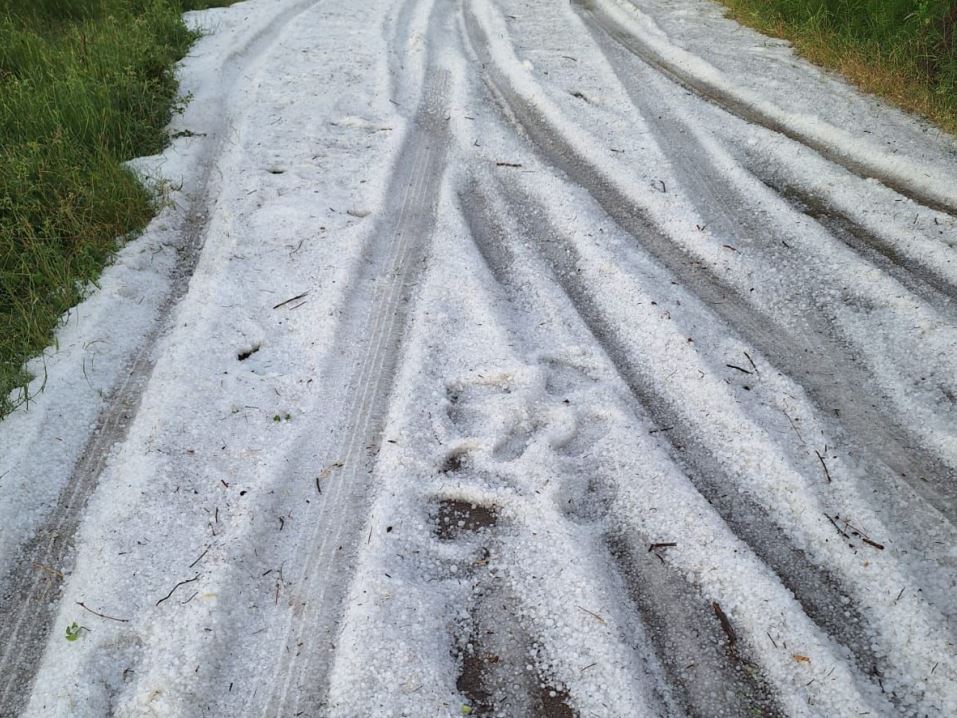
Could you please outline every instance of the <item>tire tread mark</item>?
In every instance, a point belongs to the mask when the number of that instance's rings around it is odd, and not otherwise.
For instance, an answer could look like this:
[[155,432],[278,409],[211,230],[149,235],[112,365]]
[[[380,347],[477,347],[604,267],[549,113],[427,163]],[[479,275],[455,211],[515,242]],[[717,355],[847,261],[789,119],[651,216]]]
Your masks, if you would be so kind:
[[[472,13],[465,10],[465,25],[471,44],[485,70],[487,81],[507,116],[520,126],[543,162],[565,173],[573,182],[587,191],[612,220],[665,268],[681,284],[711,308],[722,320],[780,369],[804,387],[815,407],[839,407],[839,425],[872,453],[864,459],[873,463],[872,472],[893,473],[894,481],[903,481],[945,520],[957,522],[957,488],[950,479],[952,471],[940,457],[930,454],[919,445],[918,426],[905,426],[880,410],[878,403],[867,398],[884,396],[870,374],[821,324],[803,332],[779,325],[761,308],[744,299],[715,272],[695,264],[694,258],[663,234],[640,206],[614,181],[608,178],[579,148],[564,139],[559,129],[514,87],[488,51],[486,33]],[[833,412],[821,410],[824,417]]]
[[[296,594],[309,597],[300,615],[287,615],[281,654],[274,673],[264,672],[266,704],[255,711],[264,716],[286,716],[323,705],[331,659],[326,640],[335,633],[346,588],[340,579],[353,560],[351,547],[344,557],[338,548],[352,546],[360,528],[361,512],[355,510],[356,502],[365,503],[401,351],[402,332],[408,320],[412,295],[412,274],[432,232],[448,138],[446,115],[450,77],[446,70],[434,70],[427,80],[423,99],[416,122],[397,159],[397,173],[389,190],[390,204],[383,224],[376,231],[375,241],[385,244],[377,261],[365,268],[365,276],[356,281],[347,302],[346,314],[362,319],[342,322],[336,341],[337,347],[357,342],[355,337],[370,337],[358,365],[343,365],[338,357],[331,362],[327,385],[348,387],[337,458],[344,466],[322,496],[324,500],[305,544],[312,547],[294,584]],[[381,271],[382,279],[371,301],[366,286]]]
[[[633,369],[623,342],[619,341],[616,329],[592,306],[585,280],[573,268],[580,265],[571,243],[563,240],[560,232],[539,221],[534,224],[538,231],[527,231],[523,235],[545,263],[543,269],[567,297],[584,328],[605,353],[614,370],[629,389],[638,405],[658,425],[672,428],[658,439],[696,489],[713,507],[732,533],[748,545],[757,557],[774,572],[783,585],[793,593],[807,616],[823,630],[849,649],[862,674],[869,674],[880,661],[871,647],[863,612],[834,575],[813,563],[805,553],[785,539],[788,535],[755,502],[742,493],[727,491],[734,482],[716,469],[720,464],[697,439],[698,432],[673,409],[665,396]],[[503,258],[508,261],[492,271],[507,290],[518,294],[509,277],[509,268],[519,259],[503,240],[507,234],[496,217],[504,215],[516,216],[519,206],[527,211],[528,201],[518,193],[497,191],[497,212],[490,209],[484,189],[473,183],[464,198],[471,233],[487,262],[498,264]],[[625,544],[609,542],[611,553],[628,583],[631,569],[641,568],[632,560],[622,559]],[[644,600],[637,603],[652,625],[664,619],[665,608],[653,608]],[[744,692],[758,696],[756,684]],[[659,656],[664,665],[668,662],[667,653]],[[667,581],[655,579],[652,583],[665,585]],[[653,562],[643,573],[656,569]],[[640,555],[632,551],[625,551],[633,558]]]
[[600,7],[602,0],[573,0],[573,4],[588,21],[600,25],[606,33],[642,60],[659,71],[674,82],[747,122],[759,125],[806,146],[833,163],[841,166],[863,179],[873,178],[903,196],[936,211],[957,217],[957,205],[952,197],[943,199],[914,186],[906,179],[888,169],[841,151],[832,145],[778,119],[768,112],[750,105],[727,90],[685,71],[676,63],[670,61],[621,25]]

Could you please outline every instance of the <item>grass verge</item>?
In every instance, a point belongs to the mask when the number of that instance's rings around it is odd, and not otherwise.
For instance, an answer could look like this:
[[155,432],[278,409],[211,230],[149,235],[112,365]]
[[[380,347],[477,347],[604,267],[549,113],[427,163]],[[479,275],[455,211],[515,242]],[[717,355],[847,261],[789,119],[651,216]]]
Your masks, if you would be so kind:
[[121,163],[133,157],[158,153],[168,141],[166,128],[178,101],[173,67],[197,37],[182,22],[181,11],[230,4],[228,0],[0,0],[0,417],[27,399],[28,376],[23,369],[23,362],[49,345],[63,313],[82,299],[87,283],[94,281],[123,238],[141,230],[157,210],[148,192]]
[[763,33],[792,41],[797,52],[812,62],[838,71],[863,91],[884,97],[906,110],[924,117],[949,132],[957,134],[957,0],[717,0],[729,8],[730,17]]

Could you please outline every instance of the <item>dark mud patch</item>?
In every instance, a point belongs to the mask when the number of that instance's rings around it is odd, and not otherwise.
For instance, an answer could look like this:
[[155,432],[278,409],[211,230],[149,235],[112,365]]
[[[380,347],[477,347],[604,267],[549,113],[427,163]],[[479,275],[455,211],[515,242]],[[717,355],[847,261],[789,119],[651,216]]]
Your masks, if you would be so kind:
[[449,452],[439,469],[440,473],[449,474],[453,474],[463,470],[468,464],[468,451],[465,449],[458,449]]
[[460,650],[461,669],[455,685],[466,700],[470,716],[509,716],[515,718],[578,718],[578,713],[571,707],[569,691],[552,684],[548,677],[528,668],[533,659],[527,634],[511,620],[493,617],[496,612],[488,614],[481,607],[472,612],[473,629],[468,641]]
[[566,690],[555,688],[545,683],[541,689],[539,697],[541,703],[542,711],[540,715],[544,718],[577,718],[577,714],[570,706],[568,702],[570,697]]
[[435,533],[438,538],[444,540],[454,540],[468,534],[473,534],[495,526],[497,519],[497,510],[495,506],[485,506],[457,499],[444,499],[439,502],[436,514],[435,527]]

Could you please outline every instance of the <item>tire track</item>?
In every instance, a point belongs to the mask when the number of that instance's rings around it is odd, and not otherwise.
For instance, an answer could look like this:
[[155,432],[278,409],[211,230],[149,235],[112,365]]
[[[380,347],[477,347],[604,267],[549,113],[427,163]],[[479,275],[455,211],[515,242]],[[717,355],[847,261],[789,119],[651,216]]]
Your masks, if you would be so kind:
[[482,558],[472,562],[470,569],[473,584],[465,629],[458,638],[454,653],[461,667],[455,686],[468,700],[469,715],[488,717],[505,713],[516,718],[576,718],[577,714],[569,705],[567,691],[552,687],[541,669],[528,671],[529,661],[535,662],[533,642],[514,615],[514,606],[520,603],[501,586],[500,542],[496,540],[496,508],[454,500],[444,500],[439,503],[434,533],[440,541],[466,541],[474,535],[481,543],[477,552]]
[[828,202],[827,198],[814,193],[793,183],[767,176],[756,175],[764,184],[790,204],[794,210],[812,219],[826,229],[830,235],[844,243],[871,264],[886,274],[893,277],[917,296],[953,321],[957,315],[957,287],[954,283],[905,257],[889,242],[869,231],[849,215]]
[[[735,478],[721,469],[722,461],[701,438],[700,431],[635,363],[625,337],[628,329],[606,318],[594,301],[588,275],[578,270],[583,265],[573,243],[539,213],[521,226],[521,235],[544,262],[543,270],[568,298],[575,313],[596,346],[600,346],[620,379],[633,395],[639,411],[659,427],[669,427],[657,438],[660,445],[727,526],[772,572],[797,601],[805,615],[848,654],[859,675],[884,694],[882,681],[889,672],[896,672],[890,658],[874,641],[876,633],[867,610],[840,576],[816,562],[789,538],[789,533],[759,503],[740,490],[733,490]],[[700,607],[692,609],[687,592],[697,590],[667,568],[663,574],[648,555],[625,538],[628,519],[613,512],[606,546],[646,624],[666,673],[680,684],[671,686],[694,715],[712,715],[708,702],[695,690],[689,691],[674,659],[675,650],[691,655],[692,645],[680,646],[682,633],[673,627],[683,625],[698,637],[721,636]],[[472,234],[495,275],[506,288],[513,284],[509,267],[536,261],[518,255],[506,245],[513,232],[505,230],[502,217],[528,217],[533,201],[516,187],[481,187],[474,183],[462,197]],[[748,679],[729,694],[763,714],[773,715],[777,704],[761,673],[736,646],[728,644],[727,658],[738,665],[730,673]],[[699,656],[707,676],[727,674],[726,666],[708,663],[707,646]],[[727,715],[738,715],[742,711],[729,704]],[[898,697],[890,693],[886,698],[896,704]],[[512,288],[513,295],[521,297],[520,289]],[[487,194],[494,197],[492,210]],[[600,485],[597,493],[609,493]]]
[[[51,514],[24,545],[17,563],[4,580],[3,594],[0,598],[0,634],[4,639],[0,659],[0,716],[15,716],[25,705],[54,619],[63,582],[73,562],[73,538],[82,520],[83,511],[111,454],[112,447],[124,439],[137,412],[155,363],[154,350],[158,341],[168,329],[175,307],[188,291],[191,278],[202,253],[209,210],[215,197],[212,176],[218,158],[226,151],[226,131],[234,118],[224,112],[207,131],[207,149],[198,161],[202,168],[196,183],[199,188],[180,224],[182,239],[167,295],[161,303],[152,328],[134,356],[123,383],[114,388],[91,431],[89,439]],[[255,66],[280,39],[284,28],[297,17],[315,5],[318,0],[299,0],[277,12],[269,22],[226,58],[221,83],[221,95],[224,99],[231,94],[241,76]]]
[[587,22],[598,25],[610,36],[631,52],[675,82],[747,122],[759,125],[804,145],[836,164],[865,179],[870,178],[876,179],[901,195],[927,207],[957,217],[957,199],[951,194],[915,187],[911,178],[856,153],[844,151],[829,142],[782,119],[784,112],[776,108],[763,108],[724,88],[718,83],[696,75],[662,54],[651,45],[626,29],[605,9],[604,0],[573,0],[573,4]]
[[521,128],[544,163],[555,167],[586,190],[614,221],[673,275],[675,281],[693,292],[744,339],[805,389],[822,416],[838,414],[837,423],[867,450],[866,460],[873,472],[892,473],[896,481],[902,481],[952,524],[957,520],[957,488],[951,480],[952,469],[939,458],[921,448],[914,427],[903,426],[880,408],[887,399],[868,371],[857,362],[848,348],[831,336],[831,329],[819,317],[806,316],[810,330],[804,333],[782,327],[762,309],[747,302],[723,278],[695,262],[694,258],[663,234],[639,205],[577,146],[563,138],[562,131],[538,107],[515,88],[489,52],[485,32],[471,11],[465,10],[465,26],[473,48],[485,70],[488,82],[508,114]]
[[647,625],[653,647],[686,714],[695,718],[709,718],[716,715],[733,716],[761,715],[765,718],[780,718],[785,714],[777,703],[773,690],[762,670],[744,655],[736,641],[726,634],[713,609],[709,610],[698,591],[663,561],[656,561],[655,554],[634,546],[622,537],[611,535],[607,539],[607,549],[624,581],[630,600]]
[[[739,648],[722,638],[722,630],[696,588],[663,564],[659,567],[648,553],[634,550],[625,538],[610,535],[606,539],[606,552],[622,578],[648,639],[633,637],[637,643],[650,639],[651,647],[669,682],[661,693],[673,692],[690,716],[762,714],[768,716],[783,716],[771,687],[761,670],[747,659]],[[515,305],[523,295],[522,281],[513,279],[511,268],[529,262],[510,247],[499,210],[493,209],[478,182],[472,180],[460,197],[471,235],[490,270]],[[614,344],[602,333],[596,333],[595,321],[587,319],[578,300],[580,292],[570,292],[563,278],[574,272],[577,260],[565,243],[554,242],[543,269],[569,299],[579,321],[596,346],[601,347],[620,378],[632,391],[642,412],[647,412],[658,425],[673,425],[674,416],[664,417],[650,406],[659,403],[644,388],[638,389]],[[763,561],[760,545],[770,543],[760,530],[774,531],[772,545],[785,534],[769,527],[763,511],[753,511],[745,517],[716,507],[733,532],[746,541]],[[804,588],[803,580],[817,578],[820,572],[799,550],[788,551],[790,572],[780,576],[787,587]],[[672,453],[699,491],[704,487],[707,499],[720,494],[715,485],[729,486],[727,477],[715,476],[703,483],[678,459],[680,452]],[[547,237],[557,237],[555,230],[544,226],[540,237],[524,234],[539,251]],[[812,621],[823,617],[817,602],[810,604]],[[597,495],[609,495],[609,488],[598,485],[588,487]],[[806,599],[822,582],[814,579],[803,594]],[[829,608],[846,612],[851,603],[844,603],[835,598],[837,605]],[[871,652],[865,641],[855,641],[855,648]],[[507,214],[515,216],[516,207],[504,202]],[[568,265],[560,269],[553,264],[558,256]],[[502,197],[507,193],[499,191],[496,207],[503,206]],[[599,501],[599,515],[611,507]],[[516,199],[516,205],[527,208],[528,202]],[[741,535],[741,525],[749,525],[749,531]],[[771,568],[782,569],[781,561]]]
[[[602,25],[586,21],[587,27],[604,57],[661,146],[667,148],[676,173],[689,190],[688,195],[708,227],[742,244],[743,236],[761,238],[761,251],[767,253],[775,264],[793,261],[782,248],[772,228],[754,220],[754,199],[749,193],[729,184],[696,136],[694,128],[669,101],[661,102],[664,93],[655,93],[653,102],[643,77],[628,65],[637,63],[653,72],[655,67],[629,51]],[[856,253],[858,257],[899,282],[934,309],[954,318],[953,304],[957,298],[957,284],[900,254],[891,243],[871,232],[829,203],[823,193],[813,194],[796,183],[776,179],[750,161],[746,169],[760,182],[787,202],[793,210],[814,220],[832,237],[842,242]]]
[[[341,416],[337,453],[329,461],[341,461],[343,467],[324,493],[320,511],[303,542],[310,550],[290,588],[305,600],[302,610],[288,612],[281,652],[275,668],[260,675],[259,684],[266,703],[250,708],[246,713],[281,718],[319,709],[323,705],[342,600],[348,589],[349,572],[355,561],[355,545],[363,524],[377,448],[380,443],[412,298],[413,279],[432,233],[449,136],[446,119],[450,76],[443,68],[429,72],[415,123],[398,156],[384,219],[376,231],[375,258],[356,279],[347,302],[345,316],[338,331],[336,345],[344,348],[364,337],[369,338],[355,367],[333,359],[324,383],[331,387],[344,387],[335,416]],[[375,294],[369,297],[369,282],[377,282]]]

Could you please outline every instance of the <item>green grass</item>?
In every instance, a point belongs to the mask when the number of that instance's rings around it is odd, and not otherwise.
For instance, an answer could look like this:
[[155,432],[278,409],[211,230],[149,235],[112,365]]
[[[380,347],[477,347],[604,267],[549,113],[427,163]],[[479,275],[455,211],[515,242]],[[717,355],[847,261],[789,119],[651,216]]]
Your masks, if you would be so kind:
[[793,42],[798,52],[814,62],[839,71],[864,91],[885,97],[907,110],[919,114],[952,133],[957,133],[957,0],[718,0],[730,8],[732,17],[765,33],[783,37]]
[[181,21],[181,11],[230,3],[187,0],[0,0],[0,417],[25,400],[28,377],[22,369],[24,361],[49,346],[62,314],[82,298],[84,285],[94,281],[123,238],[142,229],[157,210],[149,193],[122,164],[127,159],[159,152],[169,140],[165,129],[178,102],[172,67],[196,38]]

